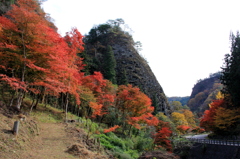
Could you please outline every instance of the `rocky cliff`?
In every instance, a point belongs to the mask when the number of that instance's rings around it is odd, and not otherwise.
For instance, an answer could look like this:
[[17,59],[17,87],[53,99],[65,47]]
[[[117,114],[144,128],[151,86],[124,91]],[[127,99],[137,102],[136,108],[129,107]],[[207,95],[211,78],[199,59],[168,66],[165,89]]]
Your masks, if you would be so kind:
[[163,90],[145,59],[138,53],[131,35],[127,32],[125,32],[117,25],[103,24],[93,28],[89,33],[89,35],[86,35],[84,40],[85,42],[85,50],[84,54],[85,61],[88,66],[88,71],[90,74],[94,71],[99,71],[105,74],[105,70],[104,65],[105,62],[103,57],[106,52],[107,46],[111,46],[116,62],[116,69],[115,67],[116,75],[116,84],[120,85],[125,83],[122,81],[126,81],[134,86],[138,86],[141,90],[143,92],[151,98],[155,107],[158,112],[163,112],[168,116],[170,112],[170,108]]
[[165,114],[169,114],[169,108],[166,97],[163,90],[161,86],[158,82],[156,78],[151,69],[147,63],[146,60],[141,57],[133,47],[126,45],[114,44],[112,47],[114,51],[114,54],[117,64],[116,70],[117,74],[117,79],[118,81],[122,78],[123,74],[122,75],[123,70],[125,70],[128,83],[133,84],[131,85],[137,86],[147,95],[153,100],[156,100],[156,105],[157,111],[165,112]]
[[211,75],[210,76],[210,77],[198,81],[193,87],[191,95],[187,105],[189,106],[192,111],[200,112],[204,112],[205,110],[209,108],[209,106],[208,106],[212,101],[216,99],[216,94],[222,89],[222,85],[220,82],[220,73],[215,73]]
[[13,0],[9,1],[0,1],[0,15],[2,15],[7,12],[10,8],[10,6],[13,2]]

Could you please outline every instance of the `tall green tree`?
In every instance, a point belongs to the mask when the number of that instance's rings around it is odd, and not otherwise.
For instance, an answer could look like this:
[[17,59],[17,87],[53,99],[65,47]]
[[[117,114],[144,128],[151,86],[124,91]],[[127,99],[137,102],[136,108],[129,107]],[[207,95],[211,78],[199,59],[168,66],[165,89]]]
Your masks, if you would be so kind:
[[120,72],[120,78],[118,78],[117,83],[118,81],[118,85],[125,85],[129,84],[128,81],[126,70],[127,69],[123,68],[122,69]]
[[158,113],[157,108],[157,96],[155,94],[152,99],[152,106],[154,107],[154,111],[153,114],[156,115]]
[[230,35],[231,45],[231,53],[225,55],[225,64],[222,70],[221,82],[224,86],[223,92],[226,98],[230,99],[234,107],[239,107],[240,105],[240,100],[239,96],[240,92],[240,36],[238,31],[236,35],[235,36],[232,32]]
[[115,70],[116,66],[116,62],[113,51],[111,45],[110,47],[108,44],[107,49],[104,55],[104,66],[105,74],[104,74],[106,79],[110,80],[113,84],[116,84],[116,72]]

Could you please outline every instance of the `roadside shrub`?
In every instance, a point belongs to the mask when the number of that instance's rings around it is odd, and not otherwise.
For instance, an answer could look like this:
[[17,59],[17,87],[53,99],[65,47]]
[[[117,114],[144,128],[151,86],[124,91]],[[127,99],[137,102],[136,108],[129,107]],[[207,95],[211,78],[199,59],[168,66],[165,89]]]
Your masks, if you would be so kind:
[[105,147],[107,149],[113,152],[113,154],[115,157],[124,159],[131,158],[137,158],[139,155],[137,150],[131,150],[132,147],[133,149],[133,142],[130,138],[124,139],[122,139],[117,136],[112,132],[108,132],[110,133],[94,135],[99,138],[100,138],[101,145]]

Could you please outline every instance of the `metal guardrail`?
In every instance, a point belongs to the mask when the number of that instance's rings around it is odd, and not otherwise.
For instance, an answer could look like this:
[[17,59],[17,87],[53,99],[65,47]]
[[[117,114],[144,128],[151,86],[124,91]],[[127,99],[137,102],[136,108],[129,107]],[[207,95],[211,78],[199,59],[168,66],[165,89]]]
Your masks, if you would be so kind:
[[219,140],[213,139],[215,140],[211,139],[204,139],[190,138],[186,138],[189,140],[193,142],[199,143],[210,144],[224,145],[235,146],[240,146],[240,141],[238,140]]

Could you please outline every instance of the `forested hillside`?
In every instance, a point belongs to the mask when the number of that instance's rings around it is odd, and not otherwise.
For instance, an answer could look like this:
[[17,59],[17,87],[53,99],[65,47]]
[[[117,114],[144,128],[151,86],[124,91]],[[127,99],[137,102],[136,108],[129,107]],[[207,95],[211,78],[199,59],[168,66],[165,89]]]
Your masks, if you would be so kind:
[[209,108],[209,104],[214,100],[218,92],[222,89],[222,85],[220,81],[220,73],[216,73],[212,74],[207,78],[199,80],[194,86],[189,100],[187,104],[193,112],[194,111],[199,112],[203,112],[207,109]]

